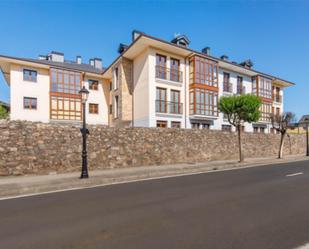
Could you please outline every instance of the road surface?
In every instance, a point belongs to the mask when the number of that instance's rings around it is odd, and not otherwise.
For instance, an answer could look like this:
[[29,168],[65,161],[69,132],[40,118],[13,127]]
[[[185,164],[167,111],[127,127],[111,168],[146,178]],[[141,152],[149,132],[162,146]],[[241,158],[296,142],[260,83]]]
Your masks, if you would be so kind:
[[63,192],[0,201],[0,248],[7,249],[110,249],[190,249],[294,249],[309,242],[309,161],[284,164],[169,178]]

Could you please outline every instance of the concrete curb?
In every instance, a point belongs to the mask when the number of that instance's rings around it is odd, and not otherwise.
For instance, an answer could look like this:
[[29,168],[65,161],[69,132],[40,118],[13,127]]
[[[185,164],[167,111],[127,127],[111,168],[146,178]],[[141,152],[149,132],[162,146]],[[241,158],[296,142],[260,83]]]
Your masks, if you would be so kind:
[[35,195],[60,191],[64,191],[87,188],[116,184],[138,181],[189,175],[206,173],[237,169],[241,169],[260,166],[273,165],[279,165],[285,163],[308,160],[308,158],[303,156],[291,156],[280,160],[271,158],[269,159],[248,159],[248,161],[240,164],[240,163],[233,161],[217,161],[204,163],[190,164],[185,164],[158,166],[148,166],[135,168],[94,171],[90,173],[90,178],[81,180],[78,178],[80,173],[74,173],[43,176],[27,176],[0,178],[0,199],[15,198],[24,196]]

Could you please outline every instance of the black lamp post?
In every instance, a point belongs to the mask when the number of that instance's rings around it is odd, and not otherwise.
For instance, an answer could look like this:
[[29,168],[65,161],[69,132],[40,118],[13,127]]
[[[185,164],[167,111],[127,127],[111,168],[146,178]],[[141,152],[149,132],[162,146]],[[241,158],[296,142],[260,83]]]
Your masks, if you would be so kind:
[[82,134],[83,143],[82,146],[82,166],[81,179],[86,178],[88,178],[88,174],[87,155],[87,144],[86,142],[87,138],[87,134],[89,134],[89,130],[86,127],[86,103],[88,98],[89,92],[85,87],[84,85],[83,88],[78,92],[80,93],[82,97],[83,117],[83,126],[80,130]]

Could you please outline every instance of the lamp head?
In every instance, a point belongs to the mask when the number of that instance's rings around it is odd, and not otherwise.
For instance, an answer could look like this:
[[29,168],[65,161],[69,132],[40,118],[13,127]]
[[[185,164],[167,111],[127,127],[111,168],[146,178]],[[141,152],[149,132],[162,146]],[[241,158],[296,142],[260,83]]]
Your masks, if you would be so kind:
[[83,95],[82,96],[82,103],[86,103],[87,100],[89,95],[89,92],[85,87],[84,85],[81,90],[80,89],[79,94]]

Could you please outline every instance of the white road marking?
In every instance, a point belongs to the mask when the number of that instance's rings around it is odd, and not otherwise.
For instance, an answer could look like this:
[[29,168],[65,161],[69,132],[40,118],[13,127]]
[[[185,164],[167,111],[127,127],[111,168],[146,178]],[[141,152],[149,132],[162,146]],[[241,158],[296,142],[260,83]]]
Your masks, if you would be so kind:
[[304,245],[296,248],[294,249],[309,249],[309,243],[308,243]]
[[286,175],[288,177],[289,177],[305,174],[302,172],[297,172],[299,173],[295,173]]

